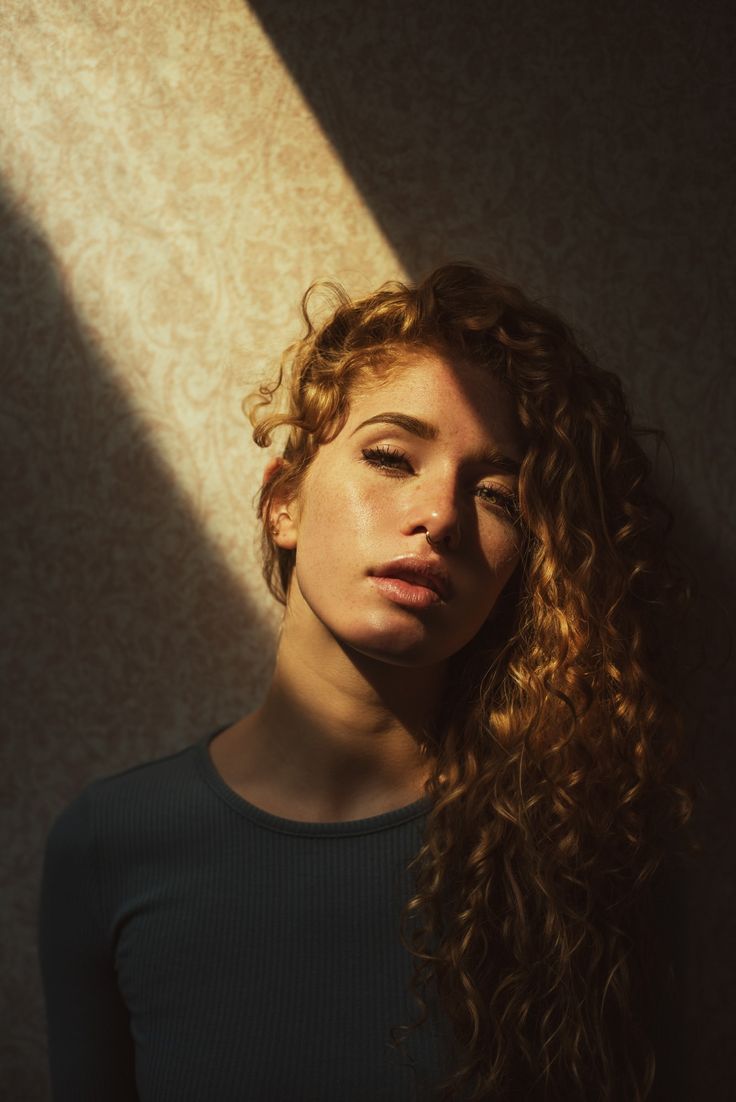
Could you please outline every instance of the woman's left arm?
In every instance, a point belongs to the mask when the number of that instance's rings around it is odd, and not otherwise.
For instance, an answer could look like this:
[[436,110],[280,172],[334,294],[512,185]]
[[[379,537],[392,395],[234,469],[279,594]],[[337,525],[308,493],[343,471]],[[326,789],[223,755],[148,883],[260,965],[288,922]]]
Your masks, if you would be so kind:
[[114,965],[100,917],[93,844],[87,794],[83,792],[54,822],[46,843],[39,907],[39,953],[46,1008],[49,1061],[53,1102],[139,1102],[135,1081],[135,1060],[127,1010],[116,983]]

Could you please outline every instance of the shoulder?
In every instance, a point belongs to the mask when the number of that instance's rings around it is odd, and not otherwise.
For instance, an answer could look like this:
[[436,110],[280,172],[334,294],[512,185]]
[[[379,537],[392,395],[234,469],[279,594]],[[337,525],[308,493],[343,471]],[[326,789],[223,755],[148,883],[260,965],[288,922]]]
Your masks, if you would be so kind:
[[47,839],[47,850],[55,854],[61,852],[80,859],[91,856],[90,852],[102,838],[109,847],[126,838],[128,845],[138,837],[143,841],[152,829],[158,833],[167,820],[184,815],[196,798],[199,786],[195,758],[199,747],[195,744],[174,753],[92,780],[79,793],[53,820]]
[[186,789],[196,777],[194,761],[200,746],[195,743],[170,754],[134,765],[112,774],[94,779],[83,791],[90,800],[101,805],[112,803],[119,805],[134,803],[168,791]]

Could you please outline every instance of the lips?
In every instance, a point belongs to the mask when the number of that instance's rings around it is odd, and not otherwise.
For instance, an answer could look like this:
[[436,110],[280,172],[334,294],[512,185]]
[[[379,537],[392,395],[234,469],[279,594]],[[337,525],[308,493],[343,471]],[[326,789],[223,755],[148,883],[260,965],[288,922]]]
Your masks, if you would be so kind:
[[392,578],[403,580],[413,585],[420,585],[431,589],[440,597],[446,601],[451,595],[452,589],[450,582],[449,574],[441,563],[413,557],[404,557],[386,563],[371,571],[371,575],[379,577]]

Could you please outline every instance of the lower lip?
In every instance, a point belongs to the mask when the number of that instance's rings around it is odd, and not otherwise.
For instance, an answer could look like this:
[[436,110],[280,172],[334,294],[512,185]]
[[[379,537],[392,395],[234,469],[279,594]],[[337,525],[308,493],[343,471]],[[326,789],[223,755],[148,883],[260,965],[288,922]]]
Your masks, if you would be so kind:
[[373,576],[370,578],[374,584],[389,600],[407,607],[418,608],[424,608],[440,602],[441,598],[435,591],[424,585],[410,583],[406,580],[393,577]]

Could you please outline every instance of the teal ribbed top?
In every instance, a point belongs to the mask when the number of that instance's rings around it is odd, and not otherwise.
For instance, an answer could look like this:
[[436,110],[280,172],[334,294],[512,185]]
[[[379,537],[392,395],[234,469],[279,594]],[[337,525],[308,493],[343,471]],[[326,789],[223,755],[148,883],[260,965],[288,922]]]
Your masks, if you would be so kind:
[[40,899],[40,955],[47,1014],[50,1068],[55,1102],[352,1102],[422,1102],[437,1097],[431,1087],[447,1070],[447,1028],[434,1003],[430,1019],[398,1052],[390,1046],[389,1028],[414,1019],[417,1005],[407,992],[412,958],[399,941],[399,916],[414,884],[406,865],[419,848],[429,798],[374,817],[354,821],[317,823],[284,819],[256,807],[232,791],[216,770],[207,749],[218,731],[179,752],[91,783],[55,820],[47,840]]

